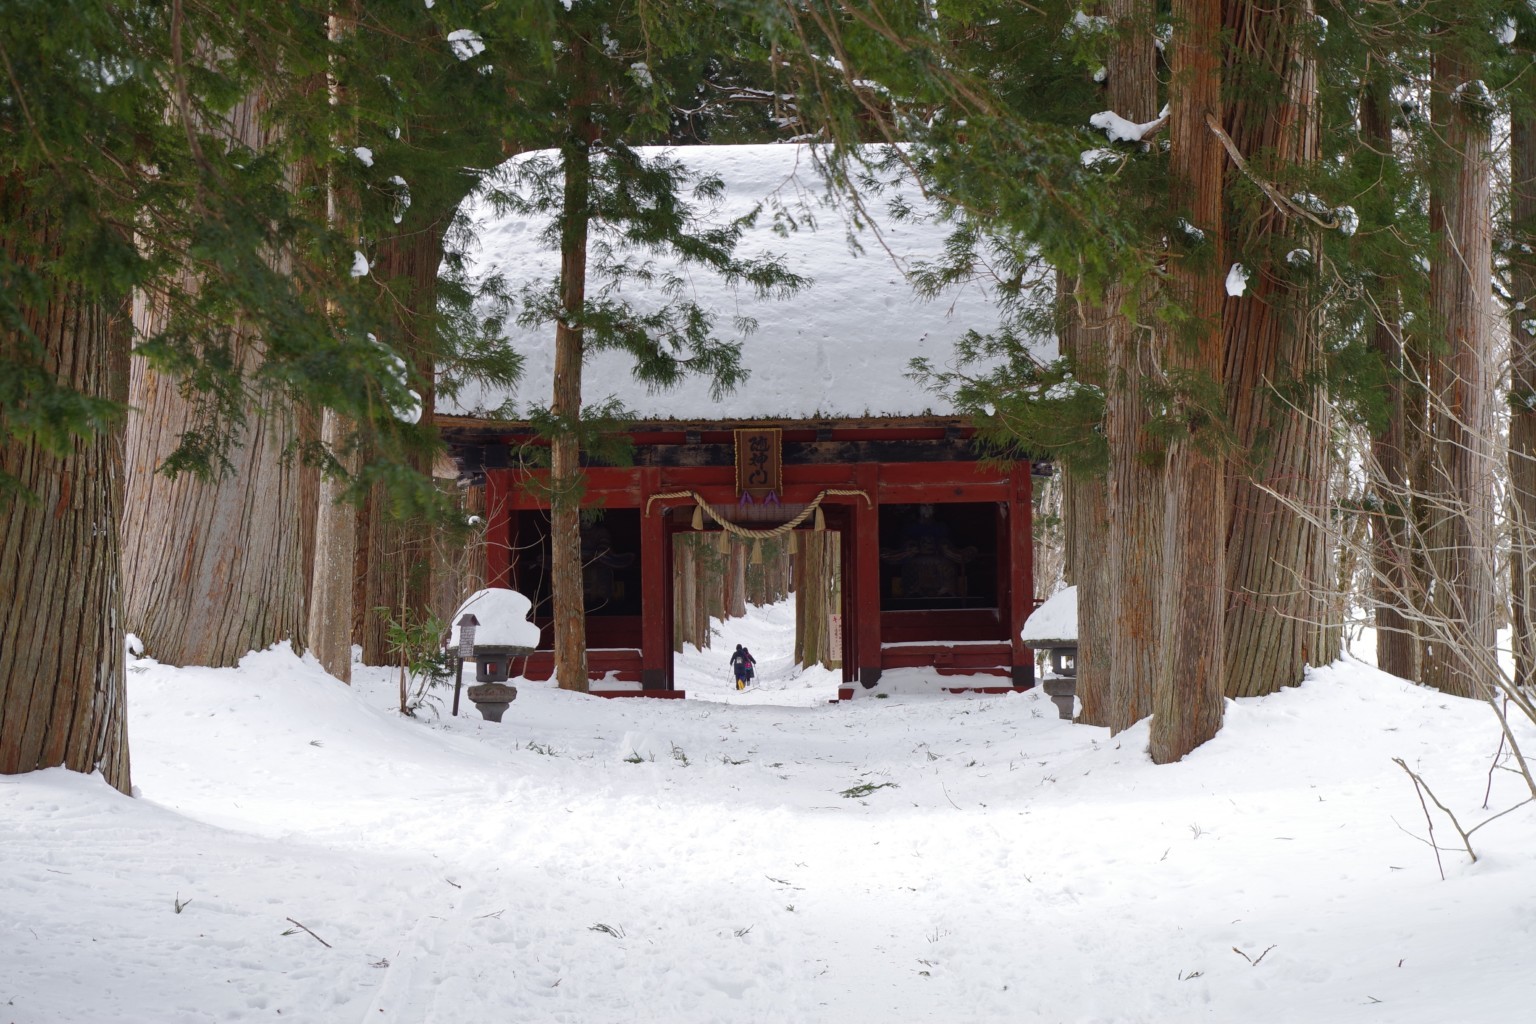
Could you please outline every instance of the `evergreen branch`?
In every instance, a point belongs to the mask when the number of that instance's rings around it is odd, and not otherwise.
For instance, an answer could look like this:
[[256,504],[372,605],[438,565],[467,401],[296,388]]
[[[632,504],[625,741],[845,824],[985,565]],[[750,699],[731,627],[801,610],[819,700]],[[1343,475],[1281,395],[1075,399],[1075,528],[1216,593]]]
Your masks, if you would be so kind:
[[1276,186],[1256,174],[1238,149],[1235,142],[1222,127],[1214,114],[1208,111],[1205,118],[1207,126],[1218,139],[1240,171],[1262,190],[1282,214],[1303,218],[1324,230],[1338,230],[1340,223],[1337,219],[1325,220],[1321,219],[1280,192]]
[[17,100],[19,108],[32,134],[45,158],[51,163],[57,163],[33,116],[9,55],[4,46],[0,44],[0,61],[3,61],[7,74]]
[[[184,12],[181,0],[177,0],[173,5],[170,35],[174,96],[186,136],[189,152],[197,165],[205,171],[212,170],[201,146],[193,114],[186,74],[186,64],[183,51],[183,40]],[[200,189],[192,198],[193,209],[199,212],[204,210]]]

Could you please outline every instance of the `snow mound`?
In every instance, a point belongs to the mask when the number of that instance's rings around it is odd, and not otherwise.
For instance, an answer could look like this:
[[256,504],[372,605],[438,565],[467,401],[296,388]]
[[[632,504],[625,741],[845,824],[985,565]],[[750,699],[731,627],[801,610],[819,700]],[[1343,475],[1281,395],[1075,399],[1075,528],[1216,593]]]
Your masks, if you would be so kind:
[[527,619],[532,606],[528,598],[515,590],[500,588],[487,588],[476,592],[463,602],[451,617],[450,649],[456,649],[459,644],[459,620],[467,613],[472,614],[479,620],[473,638],[476,646],[537,648],[540,638],[540,629]]
[[1027,646],[1052,646],[1054,641],[1067,641],[1076,642],[1078,631],[1077,604],[1077,588],[1073,586],[1059,591],[1048,599],[1029,616],[1021,630],[1021,639]]

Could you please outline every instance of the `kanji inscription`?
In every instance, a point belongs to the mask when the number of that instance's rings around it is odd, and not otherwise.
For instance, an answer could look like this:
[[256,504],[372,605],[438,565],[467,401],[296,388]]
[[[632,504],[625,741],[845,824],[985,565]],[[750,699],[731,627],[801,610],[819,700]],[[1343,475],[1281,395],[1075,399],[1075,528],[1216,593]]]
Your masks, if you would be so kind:
[[756,500],[761,500],[772,494],[778,496],[782,490],[782,443],[780,429],[744,429],[735,431],[735,449],[737,488],[738,495],[748,495]]

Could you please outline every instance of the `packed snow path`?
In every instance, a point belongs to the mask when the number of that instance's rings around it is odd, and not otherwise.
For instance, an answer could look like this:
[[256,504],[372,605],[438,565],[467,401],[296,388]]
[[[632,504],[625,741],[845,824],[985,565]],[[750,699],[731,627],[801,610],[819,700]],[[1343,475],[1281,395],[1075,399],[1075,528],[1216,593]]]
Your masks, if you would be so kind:
[[[842,673],[817,666],[806,670],[794,663],[795,602],[794,596],[772,605],[748,608],[748,616],[724,621],[715,620],[711,646],[700,651],[689,644],[674,660],[675,686],[685,691],[690,699],[732,704],[815,706],[837,699]],[[755,677],[747,691],[736,691],[730,662],[736,645],[743,644],[756,658]]]
[[[1403,756],[1467,822],[1477,822],[1497,737],[1489,711],[1345,663],[1275,698],[1230,703],[1224,732],[1178,766],[1148,764],[1145,724],[1119,736],[1059,721],[1044,696],[869,699],[796,707],[594,698],[527,683],[503,724],[394,714],[392,679],[368,670],[348,689],[281,649],[249,656],[239,670],[173,669],[138,661],[129,676],[136,801],[62,770],[0,780],[0,1022],[170,1024],[213,1021],[400,1022],[861,1022],[932,1021],[1501,1022],[1525,1019],[1536,996],[1536,817],[1523,808],[1478,833],[1479,864],[1447,849],[1441,882],[1412,785],[1390,759]],[[1495,771],[1493,808],[1518,801],[1520,780]]]

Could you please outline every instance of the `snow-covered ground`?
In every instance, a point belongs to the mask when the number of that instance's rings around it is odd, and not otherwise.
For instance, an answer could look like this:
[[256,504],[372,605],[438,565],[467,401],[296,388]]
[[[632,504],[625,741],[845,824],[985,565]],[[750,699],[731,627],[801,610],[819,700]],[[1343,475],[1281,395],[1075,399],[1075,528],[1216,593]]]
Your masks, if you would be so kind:
[[[349,689],[281,649],[250,655],[236,671],[133,665],[128,695],[137,800],[64,770],[0,778],[0,1022],[90,1024],[231,1021],[384,1022],[1077,1022],[1507,1022],[1531,1019],[1536,992],[1536,812],[1523,807],[1476,833],[1473,865],[1437,811],[1446,880],[1441,881],[1412,782],[1390,759],[1401,756],[1469,826],[1522,798],[1521,779],[1491,767],[1499,739],[1490,711],[1344,662],[1277,696],[1229,703],[1221,736],[1173,767],[1148,763],[1145,724],[1118,736],[1060,721],[1044,696],[903,696],[828,704],[817,680],[788,676],[784,622],[729,623],[684,684],[700,701],[601,699],[528,683],[502,723],[393,714],[393,680],[370,669]],[[764,666],[758,690],[735,695],[722,667],[735,642],[748,644]]]
[[[690,645],[674,661],[674,681],[677,688],[685,690],[689,698],[731,704],[810,706],[837,700],[842,672],[820,668],[801,669],[794,663],[793,636],[795,625],[795,605],[793,597],[773,605],[749,609],[748,617],[715,622],[711,647],[700,650]],[[756,660],[756,673],[752,684],[746,691],[737,692],[730,663],[736,644],[743,644]]]

